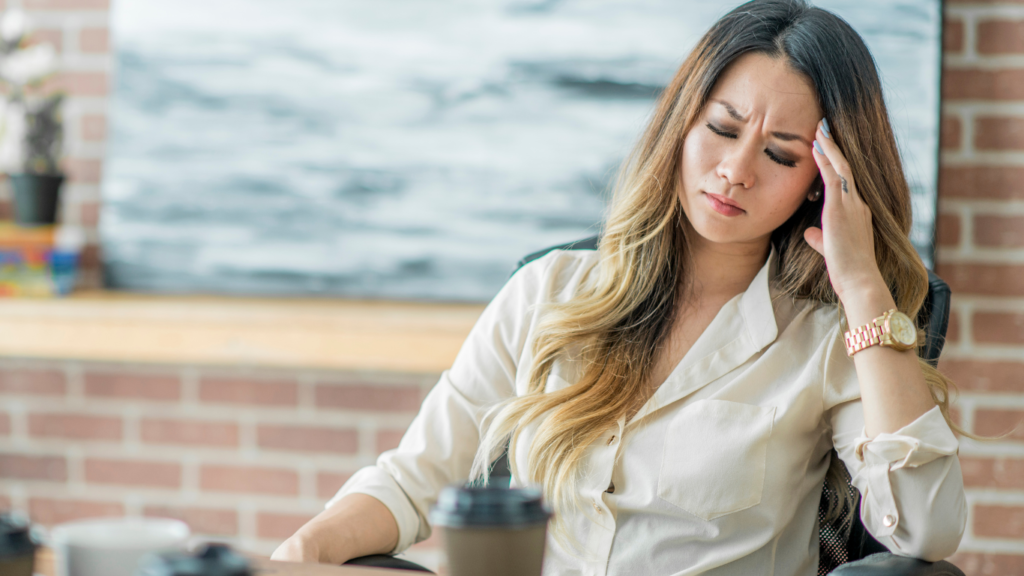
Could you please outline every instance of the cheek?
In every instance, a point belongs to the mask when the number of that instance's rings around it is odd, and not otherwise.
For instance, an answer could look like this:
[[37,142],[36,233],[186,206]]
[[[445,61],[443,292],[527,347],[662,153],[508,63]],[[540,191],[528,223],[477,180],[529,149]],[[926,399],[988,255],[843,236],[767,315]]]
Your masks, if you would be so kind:
[[694,185],[716,165],[715,159],[717,154],[714,141],[710,140],[698,129],[694,129],[689,133],[684,141],[682,153],[682,176],[684,182]]
[[[777,220],[779,226],[791,217],[807,199],[807,195],[817,173],[816,167],[813,173],[787,174],[779,179],[776,183],[776,197],[780,200],[774,204],[774,208],[771,212],[772,220]],[[792,173],[792,169],[787,169]]]

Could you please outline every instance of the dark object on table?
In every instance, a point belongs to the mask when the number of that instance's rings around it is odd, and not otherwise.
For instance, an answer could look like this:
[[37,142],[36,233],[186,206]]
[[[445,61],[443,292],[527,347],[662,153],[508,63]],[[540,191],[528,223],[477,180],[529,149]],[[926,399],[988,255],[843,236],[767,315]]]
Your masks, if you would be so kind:
[[232,550],[229,546],[222,544],[208,544],[193,554],[182,552],[171,552],[153,555],[144,561],[139,572],[139,576],[251,576],[256,573],[252,570],[248,559]]
[[52,224],[56,222],[62,184],[65,176],[58,174],[45,174],[17,173],[9,175],[14,195],[14,214],[16,223],[22,226],[35,226]]
[[7,576],[33,576],[34,560],[37,544],[31,533],[31,526],[27,519],[15,513],[5,512],[0,515],[0,574]]
[[[819,575],[850,576],[965,576],[955,565],[945,561],[930,563],[915,559],[894,555],[866,531],[861,520],[858,506],[848,538],[840,527],[850,511],[830,524],[821,524],[819,535]],[[948,324],[951,292],[947,284],[929,270],[929,289],[919,321],[926,334],[926,342],[918,351],[920,356],[935,366],[941,353]],[[595,236],[566,244],[555,246],[529,254],[518,262],[513,273],[526,264],[543,256],[554,250],[596,250],[599,238]],[[492,477],[500,483],[502,477],[510,476],[507,459],[504,454],[492,467]],[[827,480],[823,486],[819,515],[820,520],[825,517],[829,498],[834,492]],[[385,563],[375,565],[383,567],[393,567]]]
[[403,570],[423,572],[434,574],[433,572],[415,563],[402,559],[387,555],[370,555],[353,559],[345,563],[347,565],[354,565],[384,568],[396,570]]

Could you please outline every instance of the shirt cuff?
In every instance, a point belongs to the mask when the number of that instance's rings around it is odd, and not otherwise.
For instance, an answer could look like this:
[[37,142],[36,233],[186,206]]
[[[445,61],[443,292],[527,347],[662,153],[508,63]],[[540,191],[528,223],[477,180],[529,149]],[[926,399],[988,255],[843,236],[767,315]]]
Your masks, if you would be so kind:
[[889,473],[904,468],[916,468],[939,458],[957,454],[959,444],[937,405],[914,421],[895,432],[878,434],[875,438],[869,439],[864,430],[854,443],[857,458],[866,464],[853,480],[864,496],[864,504],[861,511],[863,520],[876,538],[893,535],[901,517],[891,487]]
[[330,507],[348,494],[365,494],[375,498],[385,505],[393,515],[398,526],[399,536],[397,546],[388,554],[397,554],[403,552],[417,541],[421,519],[405,493],[391,475],[377,466],[368,466],[357,471],[326,504],[325,509]]

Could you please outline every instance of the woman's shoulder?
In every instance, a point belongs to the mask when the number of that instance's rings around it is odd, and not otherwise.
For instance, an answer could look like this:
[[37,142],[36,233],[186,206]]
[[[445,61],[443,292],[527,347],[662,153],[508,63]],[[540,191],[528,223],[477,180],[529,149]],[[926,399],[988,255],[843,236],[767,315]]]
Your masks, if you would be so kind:
[[558,249],[550,252],[541,257],[526,264],[514,273],[508,284],[509,288],[528,294],[528,299],[538,302],[543,301],[565,302],[571,299],[588,280],[597,267],[599,260],[599,252],[595,250],[564,250]]

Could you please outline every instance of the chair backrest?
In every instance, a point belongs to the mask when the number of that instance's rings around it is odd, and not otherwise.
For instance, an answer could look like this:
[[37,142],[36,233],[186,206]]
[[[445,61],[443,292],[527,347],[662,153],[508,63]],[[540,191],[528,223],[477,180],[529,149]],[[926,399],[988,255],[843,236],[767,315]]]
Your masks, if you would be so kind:
[[[864,528],[860,518],[859,508],[853,516],[851,528],[848,536],[841,526],[849,517],[851,511],[847,508],[836,521],[829,523],[824,522],[829,500],[835,494],[827,479],[823,486],[819,509],[819,575],[824,576],[842,564],[860,559],[876,552],[888,552],[885,546],[876,541]],[[918,349],[919,355],[936,367],[944,344],[949,318],[951,290],[945,282],[929,270],[929,289],[918,319],[919,325],[926,333],[926,343]],[[513,274],[526,264],[543,256],[554,250],[597,250],[599,236],[594,236],[576,241],[547,248],[527,255],[517,263]],[[492,476],[497,479],[510,476],[506,455],[502,455],[492,468]],[[838,458],[833,450],[832,458]],[[851,483],[849,488],[855,491]]]

